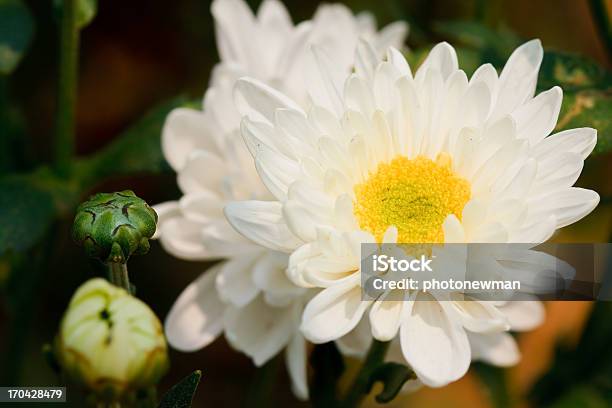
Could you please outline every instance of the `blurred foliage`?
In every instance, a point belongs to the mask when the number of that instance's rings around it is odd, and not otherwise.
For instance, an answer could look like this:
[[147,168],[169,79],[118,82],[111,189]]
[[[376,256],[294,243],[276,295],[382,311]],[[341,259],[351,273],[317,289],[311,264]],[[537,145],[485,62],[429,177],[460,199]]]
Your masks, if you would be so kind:
[[609,350],[612,343],[612,302],[606,301],[596,302],[586,326],[576,347],[571,347],[563,343],[558,344],[552,366],[548,372],[536,383],[531,392],[530,398],[537,406],[570,407],[612,407],[612,355]]
[[77,13],[77,25],[80,29],[86,26],[93,20],[97,11],[97,0],[78,0],[78,5],[79,5]]
[[[98,6],[97,0],[75,0],[77,3],[77,7],[76,22],[77,28],[81,29],[87,26],[94,18],[97,12]],[[61,9],[63,6],[63,0],[53,0],[53,4],[57,18],[61,15]]]
[[506,408],[511,406],[510,398],[507,385],[506,371],[503,367],[498,367],[482,362],[472,363],[471,368],[476,374],[480,380],[486,387],[488,396],[495,408]]
[[53,200],[49,193],[33,184],[34,180],[22,177],[15,177],[0,180],[0,226],[0,255],[9,250],[22,251],[29,248],[42,237],[54,217]]
[[[612,147],[612,74],[608,70],[589,59],[578,55],[551,50],[545,50],[538,80],[538,93],[557,85],[563,89],[564,97],[556,131],[580,127],[591,127],[598,130],[598,141],[594,153],[596,154],[609,152]],[[479,23],[470,21],[448,21],[436,23],[435,28],[438,33],[455,41],[459,44],[457,48],[459,62],[468,75],[472,74],[479,65],[490,62],[500,70],[509,56],[524,40],[507,28],[503,26],[496,30]],[[420,49],[412,54],[412,63],[417,63],[427,54]]]
[[33,21],[29,11],[25,5],[21,0],[0,0],[0,75],[11,73],[16,67],[21,59],[29,44],[34,30]]
[[81,185],[88,186],[97,181],[110,177],[123,176],[141,173],[149,173],[158,174],[170,170],[161,150],[161,130],[166,117],[171,110],[177,107],[197,107],[196,103],[183,96],[179,96],[152,109],[146,114],[118,136],[113,143],[89,157],[81,159],[77,162],[77,176],[80,180]]
[[566,92],[564,98],[556,130],[561,130],[587,126],[597,129],[598,133],[598,140],[594,150],[594,154],[606,153],[612,151],[612,122],[610,119],[612,116],[612,89],[602,90],[592,89],[575,92]]
[[177,98],[155,108],[121,134],[113,143],[90,157],[84,158],[77,162],[77,167],[71,179],[65,180],[59,178],[47,168],[43,166],[29,174],[0,176],[0,224],[4,226],[0,231],[0,255],[9,249],[24,251],[28,249],[42,237],[47,227],[57,218],[71,216],[81,198],[92,186],[111,176],[123,176],[142,173],[159,173],[169,168],[162,155],[159,140],[165,118],[171,109],[181,106],[194,106],[185,98]]
[[538,83],[538,89],[543,90],[548,89],[556,85],[561,86],[565,92],[575,92],[594,88],[609,89],[612,85],[612,74],[607,70],[590,59],[574,54],[565,53],[557,51],[546,51],[540,70],[540,75]]
[[509,29],[503,26],[496,30],[492,29],[485,25],[474,21],[446,21],[436,23],[434,26],[435,31],[446,38],[454,40],[453,43],[457,43],[476,51],[476,66],[463,67],[469,75],[480,65],[485,62],[490,63],[499,68],[503,65],[508,57],[517,46],[522,42],[521,38]]

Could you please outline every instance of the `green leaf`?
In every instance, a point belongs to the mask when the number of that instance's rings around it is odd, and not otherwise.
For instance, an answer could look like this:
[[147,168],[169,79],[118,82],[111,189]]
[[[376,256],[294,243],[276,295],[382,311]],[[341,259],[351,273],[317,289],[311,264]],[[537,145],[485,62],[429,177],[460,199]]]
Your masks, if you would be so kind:
[[0,0],[0,74],[9,74],[15,69],[22,58],[24,53],[29,46],[33,32],[33,20],[29,11],[25,4],[20,0]]
[[202,375],[201,371],[197,370],[191,374],[172,387],[163,397],[158,406],[158,408],[187,408],[191,407],[193,398]]
[[600,90],[594,89],[565,93],[561,110],[557,124],[556,131],[582,127],[591,127],[597,129],[598,133],[597,145],[595,147],[594,154],[600,154],[612,151],[612,88],[607,90]]
[[152,173],[156,174],[169,171],[170,168],[164,158],[161,149],[161,131],[166,118],[171,110],[178,107],[195,107],[195,103],[189,103],[186,97],[178,97],[156,107],[122,133],[108,146],[90,157],[80,160],[77,164],[77,172],[81,185],[88,186],[104,178],[115,176],[122,176],[140,173]]
[[8,175],[0,179],[0,257],[8,250],[19,252],[25,251],[34,245],[44,234],[53,221],[59,217],[72,216],[72,212],[80,200],[80,192],[76,183],[58,178],[56,174],[44,166],[28,174],[18,175]]
[[612,76],[609,71],[587,58],[578,55],[547,50],[544,55],[543,61],[540,70],[538,84],[539,90],[545,90],[557,85],[561,86],[565,92],[574,92],[591,88],[608,89],[612,86]]
[[436,32],[456,42],[479,51],[480,55],[481,63],[487,62],[491,63],[497,67],[501,66],[512,52],[522,41],[520,37],[510,30],[504,27],[495,30],[477,22],[467,21],[444,21],[435,23],[434,28]]
[[0,254],[4,254],[8,250],[23,251],[29,248],[41,238],[55,217],[55,209],[52,195],[46,191],[31,183],[29,178],[23,177],[0,178],[0,236]]
[[416,374],[411,369],[404,365],[390,362],[379,365],[370,378],[370,390],[375,382],[382,382],[384,386],[382,391],[375,397],[377,402],[382,403],[387,403],[393,400],[401,390],[404,384],[411,379],[416,379]]
[[[8,101],[4,103],[0,94],[0,176],[10,173],[20,168],[25,167],[26,157],[26,146],[27,138],[23,136],[25,124],[25,120],[20,110]],[[3,78],[0,78],[1,83]],[[0,84],[1,89],[3,84]]]
[[598,390],[593,387],[585,386],[578,386],[580,387],[571,388],[569,392],[562,398],[550,406],[552,408],[574,408],[578,407],[583,408],[609,408],[612,401],[606,399]]

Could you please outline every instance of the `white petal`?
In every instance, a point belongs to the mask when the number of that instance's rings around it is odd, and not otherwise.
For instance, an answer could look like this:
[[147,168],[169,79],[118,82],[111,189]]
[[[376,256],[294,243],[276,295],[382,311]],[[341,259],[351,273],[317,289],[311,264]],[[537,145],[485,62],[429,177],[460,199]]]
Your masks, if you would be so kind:
[[511,326],[511,330],[516,331],[528,331],[533,329],[540,325],[544,321],[545,315],[545,310],[542,303],[538,301],[508,301],[505,305],[500,307],[500,311],[506,316]]
[[359,77],[371,82],[374,71],[380,61],[372,44],[362,38],[358,41],[355,58],[355,71]]
[[297,317],[294,308],[277,308],[267,305],[260,295],[249,304],[239,309],[229,305],[224,316],[225,336],[231,345],[251,357],[255,365],[260,367],[281,351],[289,342],[296,328],[296,321]]
[[309,396],[307,372],[307,365],[306,342],[303,336],[297,331],[289,343],[286,350],[286,363],[292,385],[292,391],[297,398],[301,400],[307,400]]
[[275,128],[266,123],[254,121],[245,116],[241,122],[241,134],[248,149],[252,156],[255,157],[262,149],[262,145],[267,147],[272,150],[282,154],[288,155],[287,146],[278,135]]
[[214,0],[211,6],[211,12],[214,18],[215,24],[217,43],[217,48],[223,61],[238,63],[244,66],[249,67],[252,60],[249,49],[249,40],[253,37],[252,32],[254,21],[254,17],[246,2],[239,0]]
[[553,161],[539,162],[538,172],[533,189],[538,192],[551,191],[567,188],[573,186],[582,172],[584,160],[579,154],[573,153],[565,153],[560,155]]
[[457,311],[463,325],[469,331],[481,333],[490,333],[508,330],[509,326],[503,314],[490,302],[482,302],[471,300],[466,301],[458,301],[451,303]]
[[240,234],[230,225],[225,217],[209,222],[202,228],[201,234],[204,245],[210,252],[220,258],[229,257],[233,256],[237,253],[244,253],[261,252],[261,247]]
[[231,225],[239,232],[253,241],[265,247],[283,252],[290,252],[298,247],[301,243],[290,231],[284,221],[282,215],[282,205],[278,202],[250,201],[245,201],[241,202],[232,202],[226,205],[224,211]]
[[393,300],[390,294],[385,294],[383,299],[381,298],[374,302],[369,314],[370,322],[372,329],[372,334],[375,339],[382,341],[391,341],[397,334],[400,326],[404,301],[403,299],[397,300]]
[[285,109],[278,109],[275,113],[275,120],[277,127],[284,131],[288,137],[292,139],[291,145],[297,147],[302,147],[301,145],[297,145],[297,142],[301,142],[304,147],[314,146],[318,137],[319,137],[318,132],[312,126],[305,115],[301,112]]
[[253,275],[252,271],[259,254],[250,254],[248,255],[239,255],[223,263],[216,279],[216,287],[222,300],[237,307],[243,307],[252,301],[259,292],[259,290],[253,280]]
[[288,256],[283,253],[270,251],[266,251],[255,264],[252,272],[253,276],[253,280],[258,289],[264,292],[264,298],[269,305],[276,306],[286,306],[298,296],[304,292],[304,289],[293,284],[288,278],[286,274],[286,270],[288,265]]
[[408,24],[402,21],[396,21],[382,28],[378,34],[376,41],[376,48],[379,50],[383,50],[389,47],[401,48],[405,41],[405,39],[408,34],[409,28]]
[[418,70],[416,75],[422,74],[429,68],[433,68],[441,73],[443,79],[445,80],[458,69],[458,62],[456,53],[453,47],[449,44],[445,42],[442,42],[433,47],[426,59]]
[[400,339],[404,356],[419,378],[423,383],[432,387],[441,387],[462,377],[468,370],[471,358],[469,341],[464,330],[450,319],[443,307],[442,302],[419,299],[413,302],[412,307],[405,307],[405,314],[400,331]]
[[529,140],[531,145],[535,145],[549,135],[556,125],[561,105],[563,95],[560,87],[556,86],[551,89],[541,93],[529,102],[512,113],[512,115],[516,121],[518,137]]
[[205,246],[202,237],[202,231],[203,225],[187,219],[181,216],[169,219],[160,226],[160,243],[165,250],[178,258],[189,260],[203,260],[210,259],[212,255]]
[[342,85],[345,74],[321,48],[313,45],[307,63],[314,67],[311,70],[311,75],[307,75],[306,79],[308,92],[315,104],[335,113],[336,115],[340,115],[342,111],[341,91],[338,87]]
[[487,63],[480,66],[474,73],[470,79],[470,83],[481,81],[487,84],[490,90],[496,90],[497,87],[498,77],[497,71],[495,69],[491,64]]
[[532,40],[522,45],[515,50],[509,58],[500,76],[499,81],[498,97],[494,111],[491,116],[492,121],[506,114],[512,112],[527,100],[533,97],[535,90],[539,68],[543,57],[543,49],[539,40]]
[[557,227],[557,218],[553,215],[543,216],[539,216],[533,217],[534,222],[530,223],[525,221],[523,226],[519,229],[513,232],[508,242],[539,243],[547,241],[553,234]]
[[218,191],[224,177],[227,173],[226,166],[219,156],[207,151],[200,150],[191,154],[184,167],[179,173],[177,177],[177,182],[181,190],[185,193],[194,193],[204,191]]
[[275,152],[267,147],[262,145],[255,159],[255,166],[262,181],[274,197],[281,201],[286,199],[287,193],[291,184],[300,178],[301,174],[301,168],[297,161],[292,160],[281,154]]
[[287,108],[301,111],[300,107],[293,101],[278,91],[253,78],[243,77],[236,82],[234,93],[236,106],[242,115],[247,116],[253,120],[258,121],[266,121],[273,124],[275,109]]
[[393,47],[390,47],[387,51],[387,60],[397,69],[401,76],[412,76],[411,70],[409,65],[405,58],[400,51]]
[[180,216],[181,212],[178,201],[169,201],[154,205],[153,208],[158,216],[157,228],[154,235],[151,239],[159,239],[161,234],[161,225],[170,219]]
[[540,200],[545,204],[537,213],[554,214],[558,221],[557,229],[571,224],[581,219],[590,213],[597,205],[600,199],[599,195],[595,191],[573,187],[541,197]]
[[514,339],[510,334],[505,333],[479,334],[468,332],[472,353],[473,360],[480,360],[496,366],[507,367],[517,364],[520,359],[520,352]]
[[316,214],[311,210],[292,200],[288,200],[283,205],[283,215],[288,226],[292,233],[304,241],[308,242],[316,240],[318,223],[319,220]]
[[185,164],[190,154],[197,150],[203,149],[208,150],[216,150],[214,137],[211,133],[207,126],[207,119],[204,113],[193,109],[183,108],[177,108],[172,111],[166,119],[162,132],[162,150],[166,159],[175,171],[179,171]]
[[204,190],[200,192],[191,194],[186,194],[180,199],[179,204],[181,212],[186,219],[200,223],[204,223],[224,218],[223,209],[224,201],[216,194],[212,192]]
[[323,290],[310,301],[304,310],[301,329],[307,339],[317,344],[338,339],[353,329],[358,323],[370,302],[361,300],[361,290],[359,284],[359,274],[355,273],[342,282]]
[[461,103],[461,114],[460,118],[461,127],[468,126],[480,126],[486,118],[491,108],[491,91],[486,83],[481,81],[470,83]]
[[206,346],[216,339],[223,329],[223,316],[225,304],[218,298],[214,283],[220,266],[215,266],[202,274],[198,279],[190,284],[180,295],[172,307],[165,321],[165,331],[169,344],[176,349],[183,351],[193,351],[198,350]]
[[[364,357],[368,350],[372,341],[372,331],[369,323],[369,319],[362,319],[353,330],[335,342],[342,354],[346,356],[360,358],[360,359]],[[396,362],[403,362],[403,357]]]
[[445,243],[461,243],[465,242],[465,233],[461,224],[457,217],[453,214],[447,216],[443,223],[444,239]]
[[263,25],[273,29],[278,33],[287,33],[293,28],[293,24],[286,8],[283,3],[277,0],[264,0],[259,7],[257,14],[258,21]]
[[364,78],[353,73],[346,81],[344,91],[344,100],[347,108],[361,113],[366,117],[370,117],[374,109],[374,97],[372,93],[371,88]]
[[597,140],[597,130],[590,128],[578,128],[576,129],[571,129],[560,132],[547,137],[533,148],[532,154],[540,160],[544,160],[557,157],[562,153],[569,152],[579,154],[585,160],[595,147]]

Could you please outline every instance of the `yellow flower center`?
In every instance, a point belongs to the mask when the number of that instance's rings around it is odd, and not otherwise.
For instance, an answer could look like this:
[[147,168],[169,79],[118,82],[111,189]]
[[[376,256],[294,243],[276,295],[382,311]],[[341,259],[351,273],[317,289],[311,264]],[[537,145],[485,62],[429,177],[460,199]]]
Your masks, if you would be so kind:
[[362,183],[355,186],[354,213],[362,229],[371,232],[380,243],[388,226],[396,226],[398,230],[398,243],[440,243],[444,241],[442,225],[447,215],[454,214],[460,219],[463,208],[470,198],[471,192],[470,184],[452,171],[450,154],[440,153],[435,161],[420,155],[412,160],[400,155],[387,163],[380,163],[375,172],[370,173],[369,177]]

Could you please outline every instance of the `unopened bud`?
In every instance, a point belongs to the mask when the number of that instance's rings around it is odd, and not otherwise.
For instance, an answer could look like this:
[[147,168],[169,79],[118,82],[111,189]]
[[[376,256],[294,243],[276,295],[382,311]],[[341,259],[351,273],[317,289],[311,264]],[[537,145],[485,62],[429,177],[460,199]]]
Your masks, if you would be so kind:
[[96,194],[78,207],[73,226],[73,238],[79,245],[83,246],[88,255],[99,259],[104,262],[125,263],[132,254],[143,254],[148,252],[150,246],[148,240],[155,232],[157,220],[157,214],[146,202],[138,197],[130,190],[120,192]]
[[130,295],[123,289],[115,286],[100,277],[85,282],[75,293],[63,318],[56,342],[56,356],[64,373],[74,382],[80,384],[96,394],[116,400],[129,392],[146,388],[156,384],[168,368],[167,346],[161,323],[153,312],[145,303]]

